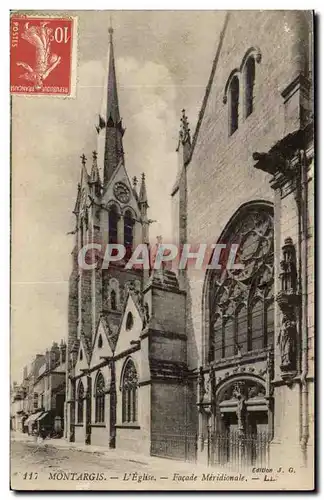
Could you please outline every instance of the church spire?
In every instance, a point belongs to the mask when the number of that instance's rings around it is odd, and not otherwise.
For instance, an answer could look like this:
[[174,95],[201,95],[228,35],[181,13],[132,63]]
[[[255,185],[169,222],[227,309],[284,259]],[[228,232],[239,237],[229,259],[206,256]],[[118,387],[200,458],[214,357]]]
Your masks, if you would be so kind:
[[109,33],[109,43],[108,64],[103,97],[103,103],[102,108],[96,128],[98,135],[98,165],[103,181],[104,187],[107,185],[114,171],[121,162],[124,163],[123,139],[124,130],[120,116],[116,72],[113,39],[113,29],[111,26],[108,31]]
[[112,120],[115,126],[120,122],[119,105],[118,100],[117,83],[116,74],[114,53],[113,38],[113,29],[111,26],[108,31],[109,33],[109,51],[108,74],[107,97],[107,103],[106,122],[108,126],[109,120]]

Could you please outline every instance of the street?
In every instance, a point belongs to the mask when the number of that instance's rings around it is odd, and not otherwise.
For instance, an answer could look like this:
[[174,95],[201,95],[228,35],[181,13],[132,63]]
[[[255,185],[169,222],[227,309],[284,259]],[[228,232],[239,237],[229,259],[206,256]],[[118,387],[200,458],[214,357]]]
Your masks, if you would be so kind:
[[251,478],[255,489],[280,489],[280,483],[284,479],[286,485],[288,479],[293,487],[296,480],[296,474],[272,474],[272,469],[262,470],[252,469],[239,472],[229,471],[219,468],[209,468],[201,465],[154,457],[140,456],[128,451],[112,450],[102,447],[81,445],[73,443],[69,443],[63,439],[40,440],[21,434],[15,434],[11,440],[11,488],[15,490],[107,490],[113,491],[128,490],[192,490],[242,490],[251,488]]
[[27,440],[11,440],[11,488],[16,489],[75,490],[106,490],[123,489],[127,490],[144,489],[163,489],[168,487],[172,489],[190,489],[190,480],[184,484],[178,479],[173,482],[173,475],[177,472],[181,478],[183,474],[189,476],[195,472],[195,464],[184,464],[180,462],[149,457],[139,458],[130,455],[128,459],[121,456],[114,450],[93,451],[93,447],[89,447],[89,451],[70,447],[64,440],[58,440],[55,444],[52,439],[49,444],[45,441],[39,443],[31,439]]

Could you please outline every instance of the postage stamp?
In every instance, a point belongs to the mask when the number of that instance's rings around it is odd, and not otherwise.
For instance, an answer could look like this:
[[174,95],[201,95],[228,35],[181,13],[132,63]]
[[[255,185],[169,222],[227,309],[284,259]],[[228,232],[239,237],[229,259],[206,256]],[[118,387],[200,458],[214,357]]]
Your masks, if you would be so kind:
[[12,94],[66,96],[73,97],[75,88],[76,45],[77,33],[75,17],[42,17],[22,15],[12,15],[10,22],[10,90]]

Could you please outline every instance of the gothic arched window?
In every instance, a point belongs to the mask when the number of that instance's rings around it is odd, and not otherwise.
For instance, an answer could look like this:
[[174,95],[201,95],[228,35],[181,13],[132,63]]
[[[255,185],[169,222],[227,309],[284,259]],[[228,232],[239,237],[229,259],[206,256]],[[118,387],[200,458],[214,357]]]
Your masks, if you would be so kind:
[[238,127],[239,111],[239,81],[238,76],[234,76],[230,84],[229,93],[229,104],[230,110],[229,108],[230,116],[230,136],[236,131]]
[[244,215],[236,218],[236,222],[229,227],[226,231],[223,238],[227,245],[234,243],[238,244],[237,260],[244,265],[243,269],[222,269],[212,271],[209,284],[209,320],[210,327],[209,360],[217,360],[255,350],[263,349],[273,344],[274,320],[273,291],[273,223],[272,212],[267,207],[251,206],[246,211]]
[[124,219],[124,245],[126,249],[126,258],[128,261],[130,257],[132,252],[133,246],[133,242],[134,238],[133,234],[134,228],[134,220],[132,216],[132,214],[129,210],[125,212]]
[[82,381],[80,381],[78,386],[77,397],[77,422],[79,423],[83,423],[84,413],[83,409],[84,407],[84,387]]
[[109,244],[114,244],[118,243],[118,214],[115,205],[112,205],[109,210]]
[[254,56],[250,56],[247,61],[245,65],[244,76],[245,88],[244,103],[245,119],[253,112],[254,98],[254,94],[255,72],[255,60]]
[[130,359],[125,363],[127,363],[124,370],[122,382],[122,421],[125,423],[133,423],[137,421],[137,397],[138,379],[136,369],[133,361]]
[[103,375],[99,371],[99,373],[96,380],[95,389],[95,422],[98,423],[103,423],[105,420],[105,383]]

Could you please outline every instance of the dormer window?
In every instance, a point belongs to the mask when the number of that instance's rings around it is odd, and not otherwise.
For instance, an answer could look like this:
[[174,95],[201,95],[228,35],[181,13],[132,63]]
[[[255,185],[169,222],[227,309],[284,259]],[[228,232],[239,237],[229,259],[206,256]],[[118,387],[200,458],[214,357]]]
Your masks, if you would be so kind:
[[103,344],[103,342],[101,334],[100,333],[98,340],[98,348],[102,348]]

